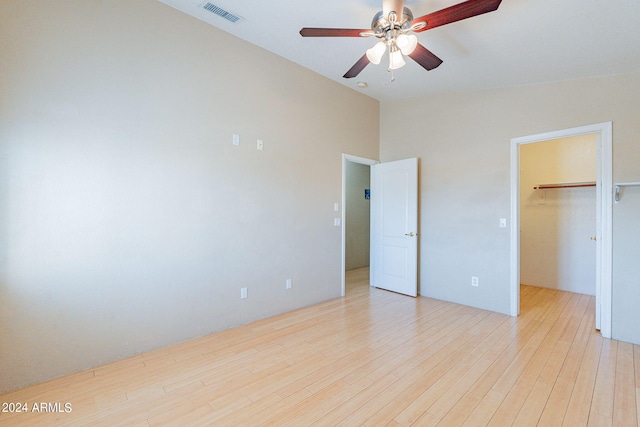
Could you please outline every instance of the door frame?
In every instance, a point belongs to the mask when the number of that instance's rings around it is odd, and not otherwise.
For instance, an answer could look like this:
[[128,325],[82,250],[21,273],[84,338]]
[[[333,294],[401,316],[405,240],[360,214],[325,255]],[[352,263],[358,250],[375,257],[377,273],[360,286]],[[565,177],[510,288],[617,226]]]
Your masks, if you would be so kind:
[[596,301],[600,306],[595,308],[600,320],[600,329],[603,337],[611,338],[612,268],[612,209],[613,193],[612,170],[612,122],[604,122],[595,124],[515,138],[511,138],[511,169],[510,174],[511,196],[510,264],[510,312],[511,316],[518,316],[520,309],[520,174],[519,168],[520,160],[520,145],[588,134],[595,134],[597,138],[597,148],[598,152],[596,182],[601,193],[599,210],[600,222],[597,232]]
[[380,163],[378,160],[375,160],[342,153],[342,178],[341,221],[341,246],[342,244],[341,253],[341,296],[345,297],[345,287],[346,283],[345,281],[346,273],[345,275],[346,261],[346,217],[345,213],[346,199],[346,162],[348,161],[371,166]]

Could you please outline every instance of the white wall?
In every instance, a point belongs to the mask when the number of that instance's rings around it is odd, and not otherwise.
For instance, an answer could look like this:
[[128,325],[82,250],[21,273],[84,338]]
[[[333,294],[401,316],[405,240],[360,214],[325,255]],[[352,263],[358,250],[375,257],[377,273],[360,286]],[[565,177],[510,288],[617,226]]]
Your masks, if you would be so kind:
[[596,276],[596,242],[589,237],[596,235],[596,187],[588,187],[534,190],[535,186],[541,184],[583,182],[596,182],[597,141],[595,134],[520,145],[520,283],[595,296]]
[[349,161],[346,161],[345,216],[345,266],[346,270],[369,267],[370,231],[370,200],[365,199],[364,190],[370,188],[370,166]]
[[[412,157],[421,157],[421,282],[421,292],[425,295],[509,314],[509,228],[499,228],[499,218],[509,218],[510,194],[510,140],[514,138],[609,121],[613,121],[613,181],[640,181],[640,121],[640,73],[464,93],[446,94],[381,103],[381,161],[388,161]],[[613,304],[612,333],[615,338],[640,344],[640,284],[640,249],[638,245],[640,200],[629,192],[627,199],[613,208]],[[472,275],[480,276],[480,287],[472,288],[469,282]]]
[[[640,344],[640,278],[640,212],[640,187],[626,187],[619,203],[614,205],[613,229],[614,243],[613,272],[614,289],[613,300],[613,321],[612,330],[613,338]],[[614,179],[617,182],[640,182],[640,170],[636,167],[635,172],[627,171],[622,177]],[[640,165],[640,159],[636,158],[636,165]]]
[[[377,159],[379,103],[153,0],[71,1],[0,1],[0,339],[0,392],[12,389],[339,296],[341,292],[341,231],[333,225],[333,203],[341,200],[342,152]],[[240,134],[241,146],[232,146],[232,133]],[[240,287],[248,287],[248,299],[240,300]],[[264,139],[264,151],[256,151],[257,138]],[[285,279],[293,279],[293,289],[285,291]]]

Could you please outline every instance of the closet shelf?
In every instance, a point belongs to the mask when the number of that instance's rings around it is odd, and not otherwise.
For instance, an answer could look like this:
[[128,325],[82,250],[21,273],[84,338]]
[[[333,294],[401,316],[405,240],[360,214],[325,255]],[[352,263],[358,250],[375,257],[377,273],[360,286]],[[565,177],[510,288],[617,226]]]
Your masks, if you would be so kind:
[[581,182],[563,183],[541,184],[533,187],[534,190],[543,189],[552,189],[565,188],[588,187],[596,187],[596,181],[590,181],[588,182]]
[[628,186],[640,186],[640,182],[621,182],[615,184],[615,188],[614,197],[615,203],[618,203],[620,199],[621,189],[621,187]]

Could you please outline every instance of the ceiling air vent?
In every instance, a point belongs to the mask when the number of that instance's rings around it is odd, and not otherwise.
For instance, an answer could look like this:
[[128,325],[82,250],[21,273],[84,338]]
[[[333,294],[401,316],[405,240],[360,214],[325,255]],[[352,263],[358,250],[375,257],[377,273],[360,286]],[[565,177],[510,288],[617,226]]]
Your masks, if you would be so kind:
[[221,17],[233,23],[239,22],[242,18],[235,14],[225,10],[209,2],[208,2],[203,5],[204,9]]

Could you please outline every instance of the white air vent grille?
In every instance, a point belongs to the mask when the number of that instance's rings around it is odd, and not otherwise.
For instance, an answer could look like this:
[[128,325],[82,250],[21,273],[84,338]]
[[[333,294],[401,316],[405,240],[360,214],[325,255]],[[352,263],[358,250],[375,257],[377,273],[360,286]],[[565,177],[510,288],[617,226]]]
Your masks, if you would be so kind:
[[204,9],[221,17],[233,23],[239,22],[242,18],[235,14],[225,10],[209,2],[208,2],[203,5]]

